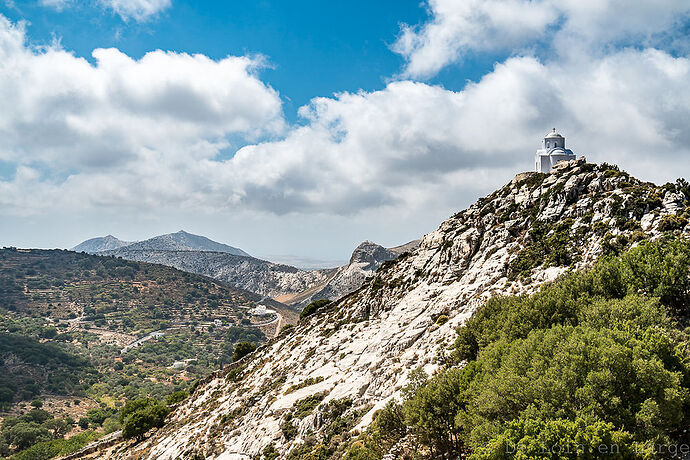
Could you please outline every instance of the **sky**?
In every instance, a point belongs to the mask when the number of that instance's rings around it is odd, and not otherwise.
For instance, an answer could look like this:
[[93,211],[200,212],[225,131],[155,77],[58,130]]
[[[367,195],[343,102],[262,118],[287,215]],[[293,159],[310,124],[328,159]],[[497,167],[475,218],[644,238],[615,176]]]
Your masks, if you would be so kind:
[[112,234],[124,240],[138,240],[183,229],[241,248],[255,256],[294,255],[324,260],[346,260],[356,244],[367,239],[392,247],[434,230],[443,220],[530,168],[543,136],[554,127],[567,138],[567,147],[595,162],[615,163],[639,178],[660,183],[690,176],[690,3],[685,0],[394,0],[340,2],[259,0],[253,2],[160,0],[0,0],[0,246],[68,248],[87,238]]

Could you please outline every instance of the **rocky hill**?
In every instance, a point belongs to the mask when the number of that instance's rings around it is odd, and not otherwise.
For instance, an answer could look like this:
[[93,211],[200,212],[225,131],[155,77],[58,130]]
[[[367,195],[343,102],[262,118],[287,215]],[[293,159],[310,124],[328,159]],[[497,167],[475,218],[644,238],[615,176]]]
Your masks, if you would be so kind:
[[372,277],[381,265],[394,259],[401,255],[414,249],[420,241],[416,240],[404,245],[393,248],[386,248],[370,241],[363,242],[354,250],[348,264],[331,271],[327,280],[323,283],[318,284],[305,291],[300,292],[296,294],[279,296],[277,300],[290,304],[306,305],[310,302],[321,299],[336,300],[360,288],[368,278]]
[[603,254],[618,252],[644,239],[655,238],[665,232],[688,232],[689,188],[685,181],[660,187],[639,181],[613,166],[588,164],[582,159],[562,165],[553,174],[521,173],[507,185],[442,223],[439,228],[422,239],[418,248],[383,266],[362,288],[303,321],[297,327],[263,347],[228,373],[221,373],[201,384],[191,398],[171,415],[168,424],[141,443],[117,445],[101,455],[112,458],[250,458],[272,444],[281,457],[308,438],[324,439],[333,424],[325,424],[327,414],[347,401],[346,409],[338,418],[341,432],[370,425],[374,413],[393,398],[398,398],[412,370],[421,366],[429,375],[436,369],[457,335],[456,330],[489,296],[530,292],[568,270],[589,266]]
[[98,253],[107,252],[111,255],[119,255],[117,251],[121,250],[125,255],[129,251],[209,251],[249,257],[247,253],[240,249],[225,244],[219,243],[202,236],[191,234],[182,230],[175,233],[160,235],[140,242],[126,242],[109,235],[105,237],[94,238],[83,242],[71,249],[77,252]]

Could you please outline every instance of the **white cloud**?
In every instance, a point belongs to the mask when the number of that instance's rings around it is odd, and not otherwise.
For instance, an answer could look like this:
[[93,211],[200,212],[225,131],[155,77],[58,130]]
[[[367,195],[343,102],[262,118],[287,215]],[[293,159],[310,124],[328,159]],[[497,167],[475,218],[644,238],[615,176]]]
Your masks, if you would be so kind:
[[66,172],[112,168],[140,167],[139,161],[156,159],[164,150],[167,161],[190,161],[213,156],[227,144],[226,137],[230,135],[256,136],[280,133],[284,126],[279,94],[258,79],[254,70],[261,65],[261,58],[231,57],[216,61],[203,56],[154,51],[136,61],[116,49],[96,49],[93,53],[94,65],[57,47],[37,51],[26,46],[24,29],[0,17],[0,98],[4,106],[0,116],[0,159],[21,164],[43,164],[53,171]]
[[101,4],[111,9],[125,20],[133,19],[140,22],[145,21],[152,17],[157,15],[171,6],[171,0],[98,0]]
[[[134,20],[138,22],[144,22],[156,16],[172,6],[171,0],[92,0],[103,8],[111,10],[125,21]],[[53,8],[59,11],[61,11],[68,7],[74,6],[74,0],[40,0],[41,5]]]
[[406,58],[405,76],[419,78],[431,77],[447,65],[462,59],[467,52],[506,51],[514,52],[541,43],[546,45],[547,49],[564,57],[582,47],[591,56],[593,47],[598,49],[610,44],[642,44],[669,39],[669,32],[677,23],[688,19],[690,4],[685,0],[660,0],[652,2],[645,0],[427,0],[431,17],[428,23],[416,26],[403,26],[402,32],[392,49]]
[[[690,162],[677,160],[690,156],[690,137],[683,123],[690,118],[690,60],[655,49],[619,49],[611,54],[550,61],[528,56],[512,57],[458,93],[419,82],[397,81],[376,92],[342,93],[330,98],[317,98],[300,110],[305,124],[285,129],[278,95],[251,72],[258,60],[230,57],[217,62],[204,57],[155,51],[136,61],[115,49],[94,51],[95,65],[54,47],[39,53],[26,47],[22,27],[0,24],[0,96],[8,109],[0,112],[0,159],[18,166],[16,176],[0,183],[0,213],[7,215],[26,213],[62,213],[72,208],[84,213],[113,209],[155,214],[161,210],[184,212],[337,215],[353,215],[380,212],[390,217],[389,225],[397,225],[396,218],[414,220],[417,213],[450,214],[474,197],[504,183],[517,171],[529,169],[541,136],[554,125],[567,136],[570,147],[592,160],[615,162],[645,180],[669,180],[679,175],[690,175]],[[219,154],[232,134],[246,137],[271,136],[276,140],[244,146],[230,159],[222,160]]]
[[40,4],[44,6],[51,7],[59,11],[61,11],[71,4],[73,0],[40,0]]

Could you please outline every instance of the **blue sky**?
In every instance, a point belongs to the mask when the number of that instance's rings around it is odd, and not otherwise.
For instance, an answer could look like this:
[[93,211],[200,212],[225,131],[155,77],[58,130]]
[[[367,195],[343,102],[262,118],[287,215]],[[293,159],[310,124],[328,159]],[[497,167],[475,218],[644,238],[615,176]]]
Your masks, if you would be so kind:
[[315,1],[191,2],[180,0],[41,0],[36,2],[0,0],[0,145],[0,244],[29,247],[70,247],[86,238],[111,233],[128,241],[183,229],[237,246],[257,255],[286,254],[343,260],[365,238],[393,247],[432,231],[442,220],[530,167],[541,137],[555,125],[567,137],[569,147],[593,161],[613,162],[641,178],[661,182],[690,174],[689,152],[690,72],[688,29],[690,6],[686,0],[583,0],[575,3],[552,0],[460,0],[319,2]]
[[30,40],[36,45],[47,44],[58,38],[66,49],[90,60],[93,49],[115,47],[135,59],[154,49],[204,54],[217,60],[229,55],[264,54],[270,66],[261,71],[262,79],[279,91],[285,104],[285,114],[292,121],[297,120],[297,109],[315,96],[331,96],[334,92],[382,89],[387,79],[398,72],[404,61],[402,57],[391,52],[389,48],[400,32],[399,23],[419,23],[425,18],[426,12],[417,1],[370,1],[356,0],[347,2],[299,1],[214,1],[194,2],[178,1],[155,18],[144,23],[123,19],[111,11],[86,4],[60,10],[43,6],[34,1],[14,1],[12,8],[6,4],[0,7],[0,12],[14,21],[28,20]]

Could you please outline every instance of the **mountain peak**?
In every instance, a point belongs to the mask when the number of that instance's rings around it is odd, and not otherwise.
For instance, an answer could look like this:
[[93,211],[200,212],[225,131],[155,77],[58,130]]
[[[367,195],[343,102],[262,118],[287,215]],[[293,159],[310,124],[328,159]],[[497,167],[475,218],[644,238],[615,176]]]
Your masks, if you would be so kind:
[[159,251],[202,251],[226,253],[241,256],[248,257],[249,254],[238,248],[217,242],[203,236],[191,234],[181,229],[180,231],[173,233],[161,235],[143,241],[135,242],[128,242],[122,241],[110,235],[88,240],[74,247],[73,250],[94,253],[109,251],[125,250],[130,251],[152,250]]
[[130,245],[132,242],[120,240],[112,235],[110,234],[104,237],[97,237],[85,241],[70,249],[76,252],[96,253],[104,251],[115,250]]

